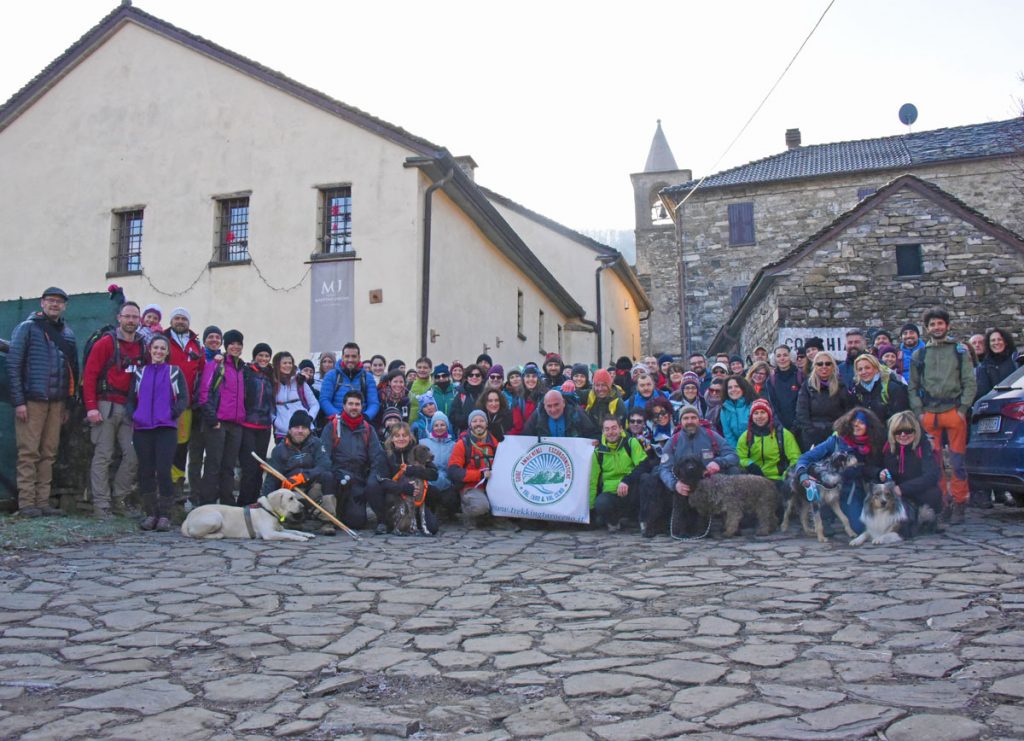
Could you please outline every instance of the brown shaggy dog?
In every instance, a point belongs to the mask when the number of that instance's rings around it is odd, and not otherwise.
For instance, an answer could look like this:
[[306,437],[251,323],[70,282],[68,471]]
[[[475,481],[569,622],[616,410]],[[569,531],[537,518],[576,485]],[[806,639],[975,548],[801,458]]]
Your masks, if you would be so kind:
[[675,472],[678,479],[690,487],[689,505],[705,516],[722,515],[724,519],[723,537],[733,537],[738,533],[742,517],[747,514],[754,515],[757,520],[756,535],[769,535],[778,528],[777,511],[779,504],[779,495],[775,484],[769,479],[754,475],[732,475],[720,474],[704,477],[705,465],[702,460],[695,458],[684,458],[678,464]]
[[[428,523],[427,508],[424,500],[426,481],[405,476],[403,470],[396,480],[400,485],[410,481],[415,488],[412,496],[396,493],[390,493],[386,496],[385,507],[385,518],[389,532],[398,535],[421,533],[425,535],[435,535],[437,531],[433,516],[429,518],[432,522]],[[429,449],[419,444],[413,450],[413,463],[424,466],[433,461],[433,455]]]

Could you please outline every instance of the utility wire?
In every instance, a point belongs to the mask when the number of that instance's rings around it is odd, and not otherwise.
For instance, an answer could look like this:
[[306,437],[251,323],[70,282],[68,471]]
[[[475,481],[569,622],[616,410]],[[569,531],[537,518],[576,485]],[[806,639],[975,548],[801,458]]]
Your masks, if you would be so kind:
[[701,186],[710,175],[716,172],[719,164],[728,154],[747,129],[779,85],[816,31],[833,5],[837,0],[831,0],[828,4],[789,62],[737,134],[711,168],[709,174],[702,177],[697,183],[676,206],[674,210],[678,210]]

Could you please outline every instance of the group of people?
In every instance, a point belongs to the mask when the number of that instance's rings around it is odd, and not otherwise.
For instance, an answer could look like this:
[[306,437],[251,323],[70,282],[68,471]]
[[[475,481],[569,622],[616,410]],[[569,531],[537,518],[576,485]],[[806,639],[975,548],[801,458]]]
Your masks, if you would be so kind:
[[[565,364],[558,354],[507,369],[482,353],[473,364],[437,363],[423,356],[411,366],[376,354],[365,361],[356,342],[306,360],[258,341],[246,357],[243,333],[210,325],[197,335],[183,306],[165,316],[160,306],[122,302],[115,325],[93,334],[85,344],[81,371],[75,337],[63,319],[69,296],[53,286],[42,294],[40,309],[14,330],[8,360],[17,433],[19,510],[23,516],[57,515],[50,502],[53,460],[74,399],[83,403],[94,450],[89,480],[94,512],[100,518],[121,511],[136,484],[144,506],[143,530],[169,530],[174,503],[188,494],[193,504],[256,505],[260,496],[276,489],[301,486],[348,527],[387,529],[385,501],[411,492],[410,478],[426,482],[430,517],[461,517],[468,525],[490,516],[487,485],[496,451],[507,435],[578,437],[594,440],[590,502],[593,522],[615,529],[634,517],[645,488],[685,498],[690,489],[676,477],[676,464],[686,456],[701,458],[709,474],[751,472],[780,483],[793,465],[809,487],[807,467],[837,451],[853,452],[861,465],[850,471],[844,509],[857,528],[865,481],[892,478],[908,503],[931,505],[953,523],[962,521],[969,490],[963,459],[971,404],[1017,366],[1012,333],[994,328],[963,345],[951,338],[949,313],[937,308],[924,315],[924,339],[917,325],[906,323],[896,341],[887,331],[849,331],[844,358],[825,350],[820,338],[807,338],[795,354],[788,346],[754,348],[751,357],[690,355],[686,366],[672,357],[620,358],[611,369]],[[948,483],[928,438],[949,448],[953,476]],[[266,475],[260,461],[268,460],[285,481]],[[329,522],[316,523],[323,533],[334,532]]]

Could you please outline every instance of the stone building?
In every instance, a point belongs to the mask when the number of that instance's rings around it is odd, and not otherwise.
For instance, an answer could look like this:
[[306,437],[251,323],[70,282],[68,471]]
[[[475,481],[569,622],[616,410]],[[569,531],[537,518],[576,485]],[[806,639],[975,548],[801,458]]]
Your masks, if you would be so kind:
[[[780,259],[883,185],[908,172],[933,184],[1018,234],[1024,227],[1024,118],[858,141],[802,146],[799,129],[786,131],[786,152],[708,176],[698,188],[698,179],[689,179],[661,190],[662,200],[675,225],[675,240],[649,238],[637,241],[637,268],[642,281],[649,280],[649,294],[655,309],[648,323],[652,349],[704,350],[746,294],[749,285],[761,268]],[[939,292],[936,297],[952,300],[954,294]],[[655,271],[671,278],[654,279]]]
[[[47,285],[59,284],[71,294],[90,293],[116,281],[137,302],[188,307],[199,329],[210,323],[241,329],[250,345],[261,340],[298,354],[337,349],[353,338],[366,350],[411,361],[421,353],[439,360],[471,359],[487,348],[504,365],[542,359],[549,350],[592,364],[616,337],[627,355],[639,354],[639,314],[648,307],[643,290],[614,250],[596,250],[547,223],[512,224],[472,178],[471,158],[455,158],[443,147],[357,109],[123,2],[0,108],[0,241],[6,277],[0,300],[37,295]],[[600,306],[592,269],[604,262],[617,267],[600,272]],[[579,282],[580,264],[590,278]]]
[[758,345],[772,346],[787,339],[798,347],[803,337],[822,334],[825,327],[841,333],[848,327],[885,327],[896,331],[906,321],[920,322],[925,310],[939,304],[950,310],[953,332],[961,337],[989,326],[1000,326],[1018,335],[1024,322],[1024,238],[962,202],[938,186],[911,175],[902,175],[862,200],[781,258],[760,269],[743,297],[710,344],[710,352],[748,352]]

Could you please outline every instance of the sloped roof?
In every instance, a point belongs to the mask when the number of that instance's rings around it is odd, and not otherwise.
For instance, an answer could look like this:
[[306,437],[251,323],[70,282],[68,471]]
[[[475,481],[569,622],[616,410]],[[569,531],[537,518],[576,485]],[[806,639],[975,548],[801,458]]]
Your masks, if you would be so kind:
[[656,130],[654,134],[644,169],[645,173],[665,172],[678,170],[677,164],[661,127],[661,120],[658,118]]
[[[699,187],[703,189],[790,180],[853,172],[905,168],[946,161],[1011,155],[1024,153],[1024,116],[1008,120],[947,128],[873,139],[803,146],[708,176]],[[661,193],[671,196],[683,196],[697,185],[699,178],[666,188]]]
[[984,233],[1017,249],[1024,255],[1024,237],[998,223],[934,184],[912,175],[906,174],[896,178],[845,212],[779,259],[766,265],[756,274],[743,298],[720,329],[709,346],[709,352],[717,352],[730,342],[738,339],[740,327],[777,277],[794,266],[809,254],[851,227],[872,210],[901,189],[909,189],[959,217]]
[[574,241],[602,256],[617,259],[611,265],[612,269],[620,278],[630,292],[640,311],[647,311],[652,308],[650,300],[632,269],[619,251],[536,212],[514,201],[483,186],[477,187],[492,201]]

